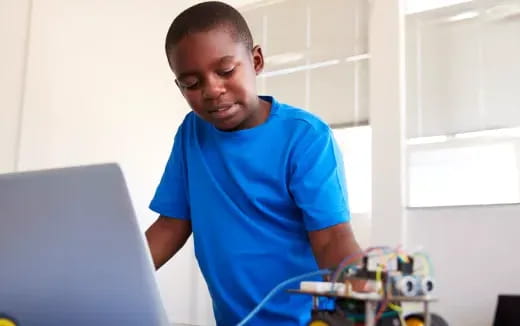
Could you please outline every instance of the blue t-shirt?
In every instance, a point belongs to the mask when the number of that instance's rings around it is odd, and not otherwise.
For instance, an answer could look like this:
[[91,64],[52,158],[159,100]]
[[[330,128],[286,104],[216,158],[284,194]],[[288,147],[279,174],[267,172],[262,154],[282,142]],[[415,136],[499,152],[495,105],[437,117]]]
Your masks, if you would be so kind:
[[[308,239],[308,231],[323,229],[350,220],[342,159],[329,126],[309,112],[278,102],[271,97],[261,97],[272,103],[270,114],[266,122],[254,128],[230,132],[221,131],[191,112],[186,116],[175,137],[174,146],[162,178],[150,206],[153,211],[168,217],[191,220],[196,256],[212,297],[215,316],[218,326],[233,326],[239,322],[280,282],[298,275],[319,270]],[[249,325],[303,325],[310,317],[311,297],[280,292],[249,323]]]

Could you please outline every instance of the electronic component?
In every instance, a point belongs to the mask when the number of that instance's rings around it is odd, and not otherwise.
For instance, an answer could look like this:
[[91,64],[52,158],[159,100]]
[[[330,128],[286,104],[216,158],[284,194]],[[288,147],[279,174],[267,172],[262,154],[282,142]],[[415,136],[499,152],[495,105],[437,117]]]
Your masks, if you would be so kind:
[[420,281],[419,286],[420,284],[418,291],[418,295],[427,295],[431,294],[434,290],[435,288],[435,284],[432,278],[428,276],[424,276],[426,277],[422,277],[418,280]]
[[[334,269],[324,269],[296,276],[277,285],[237,326],[242,326],[248,323],[255,314],[279,291],[292,283],[301,282],[299,290],[287,290],[288,292],[303,295],[309,295],[313,297],[313,308],[311,312],[311,320],[307,326],[447,326],[446,322],[440,316],[429,313],[429,304],[437,300],[430,296],[436,287],[431,274],[432,268],[430,261],[427,255],[423,253],[408,255],[398,248],[394,249],[387,247],[373,247],[363,252],[358,252],[346,258]],[[402,304],[408,302],[414,302],[423,304],[424,312],[405,316],[403,312]],[[333,300],[334,308],[320,309],[320,300],[323,296]],[[315,276],[324,276],[331,282],[304,281]],[[365,285],[365,292],[356,292],[352,289],[361,285]],[[423,258],[417,268],[415,258]]]
[[300,283],[300,290],[304,291],[324,293],[329,293],[342,294],[342,295],[346,293],[346,284],[337,282],[335,283],[328,282],[310,281],[304,281]]
[[[290,290],[290,292],[311,295],[315,298],[309,326],[406,326],[410,325],[431,326],[443,326],[447,325],[441,317],[429,313],[429,303],[436,300],[430,296],[435,288],[435,283],[430,273],[431,269],[430,262],[426,255],[421,253],[416,256],[422,258],[417,265],[414,255],[405,254],[402,250],[395,250],[383,247],[368,249],[362,256],[354,255],[345,259],[338,267],[331,271],[330,282],[300,282],[300,290]],[[402,311],[402,305],[406,302],[416,302],[424,304],[424,314],[411,314],[408,322]],[[319,300],[320,296],[334,299],[335,309],[320,309]],[[369,285],[366,292],[361,293],[352,291],[352,285],[356,282]]]
[[404,275],[402,276],[401,275],[397,276],[391,277],[392,293],[395,296],[400,296],[411,297],[416,296],[419,292],[419,286],[416,278],[411,275]]

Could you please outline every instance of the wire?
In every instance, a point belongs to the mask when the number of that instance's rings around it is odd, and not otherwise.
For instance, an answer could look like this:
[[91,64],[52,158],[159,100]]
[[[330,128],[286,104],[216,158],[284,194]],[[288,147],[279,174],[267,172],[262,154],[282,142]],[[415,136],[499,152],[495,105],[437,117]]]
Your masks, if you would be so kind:
[[[341,261],[334,273],[331,281],[333,285],[337,280],[342,272],[347,268],[352,267],[351,261],[378,249],[385,254],[392,254],[388,260],[396,256],[403,261],[408,262],[408,257],[399,247],[395,249],[385,246],[381,246],[379,247],[372,247],[364,251],[357,252],[348,256]],[[265,297],[237,326],[242,326],[249,322],[273,296],[284,287],[291,283],[299,281],[309,277],[330,274],[330,269],[323,269],[318,271],[308,273],[297,276],[282,282],[270,291]],[[375,321],[379,320],[387,307],[399,313],[399,317],[402,319],[402,308],[389,302],[386,298],[382,303],[376,316]],[[416,253],[412,255],[415,256],[421,257],[425,263],[424,267],[428,275],[433,275],[429,273],[433,271],[431,261],[426,253]],[[376,274],[376,280],[381,283],[383,270],[379,264]]]
[[428,275],[433,277],[434,273],[433,269],[433,265],[429,257],[426,253],[420,252],[416,253],[415,253],[411,256],[415,257],[419,257],[422,258],[423,263],[422,266],[424,269],[425,276],[426,275]]
[[346,257],[346,258],[341,261],[333,275],[331,282],[334,284],[338,279],[342,271],[349,266],[351,261],[359,258],[365,255],[367,253],[363,251],[360,251],[353,254]]
[[242,326],[249,322],[272,297],[279,291],[284,287],[291,283],[314,276],[331,274],[329,269],[323,269],[321,270],[304,274],[292,278],[282,282],[272,289],[258,305],[239,323],[238,322],[237,326]]
[[376,316],[375,317],[375,322],[377,323],[382,316],[388,305],[388,299],[385,299],[382,303],[378,312]]
[[333,275],[333,277],[331,281],[333,283],[337,282],[338,279],[341,273],[342,272],[343,272],[347,265],[348,265],[354,260],[360,258],[365,255],[372,251],[379,250],[383,252],[392,252],[395,250],[387,246],[378,246],[376,247],[371,247],[364,251],[359,251],[352,254],[348,256],[341,261]]
[[379,292],[383,292],[384,284],[382,284],[382,270],[383,270],[381,265],[378,265],[377,268],[376,273],[376,277],[377,285],[380,285],[381,287],[381,291]]
[[[384,298],[383,302],[382,302],[378,312],[375,317],[375,323],[379,322],[378,321],[382,316],[387,307],[388,301],[386,290],[386,288],[383,283],[381,291],[381,294]],[[378,265],[377,267],[376,276],[376,280],[381,283],[381,278],[382,266]]]
[[402,325],[405,326],[406,324],[406,322],[404,318],[402,313],[399,313],[398,315],[400,319]]
[[[384,265],[378,265],[376,272],[376,281],[381,284],[382,287],[380,292],[381,292],[385,291],[383,289],[384,285],[380,282],[382,282],[382,274],[383,268],[384,266],[386,270],[386,266]],[[399,313],[402,312],[402,308],[401,307],[390,302],[387,303],[387,304],[389,308]],[[392,257],[395,257],[397,255],[392,255]]]
[[[367,319],[366,318],[365,314],[351,314],[349,313],[347,318],[355,322],[363,322]],[[384,312],[381,317],[382,318],[396,317],[396,312],[394,311],[387,311],[389,312]],[[404,323],[403,326],[405,325]]]
[[[344,272],[349,268],[353,266],[352,262],[360,257],[358,256],[364,256],[371,252],[376,250],[381,251],[381,255],[385,260],[384,267],[390,259],[396,258],[401,260],[405,262],[409,262],[408,256],[401,248],[401,244],[394,249],[390,247],[386,246],[371,247],[364,251],[360,251],[353,254],[347,257],[341,261],[338,267],[334,273],[331,282],[331,292],[333,292],[335,283],[337,282],[343,272]],[[377,281],[382,284],[381,279],[381,271],[378,271],[379,275],[376,274]],[[351,265],[346,265],[348,263]]]
[[[382,282],[382,273],[384,265],[383,266],[379,265],[376,271],[376,281],[378,282]],[[397,312],[402,312],[402,308],[400,306],[393,304],[390,302],[387,303],[388,307]],[[382,284],[381,283],[382,288],[381,291],[381,292],[385,291],[383,289],[384,285]]]
[[[345,271],[350,268],[351,268],[355,271],[357,271],[358,268],[359,267],[353,264],[351,264],[346,266],[343,269],[343,271]],[[331,284],[330,288],[329,293],[333,293],[339,292],[335,290],[335,286],[337,281],[335,282],[330,281]],[[352,288],[350,286],[350,289],[347,289],[345,290],[345,294],[349,294],[351,292]],[[341,275],[341,274],[342,273],[338,274]],[[339,279],[339,276],[338,277]]]
[[389,301],[388,306],[388,307],[395,311],[400,313],[401,311],[402,313],[402,307],[399,306],[391,303]]

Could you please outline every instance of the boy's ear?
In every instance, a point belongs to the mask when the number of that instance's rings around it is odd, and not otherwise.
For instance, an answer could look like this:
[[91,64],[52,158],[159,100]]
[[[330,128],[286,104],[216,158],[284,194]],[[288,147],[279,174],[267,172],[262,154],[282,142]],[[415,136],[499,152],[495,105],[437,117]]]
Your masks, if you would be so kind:
[[252,52],[254,68],[256,73],[256,75],[258,75],[263,71],[264,67],[264,59],[262,51],[260,45],[256,45],[253,49]]

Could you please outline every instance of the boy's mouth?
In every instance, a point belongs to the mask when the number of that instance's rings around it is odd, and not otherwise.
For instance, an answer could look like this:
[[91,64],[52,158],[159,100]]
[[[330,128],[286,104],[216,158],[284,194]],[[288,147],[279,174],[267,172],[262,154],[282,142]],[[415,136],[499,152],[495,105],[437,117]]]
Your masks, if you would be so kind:
[[213,118],[218,119],[226,119],[230,117],[236,113],[238,109],[238,105],[236,104],[226,104],[228,105],[223,105],[219,106],[214,109],[209,111],[210,114]]
[[221,104],[217,105],[213,108],[208,111],[211,113],[221,111],[228,109],[234,105],[236,103],[224,103],[226,104]]

